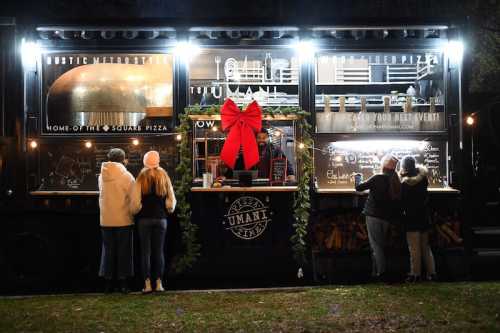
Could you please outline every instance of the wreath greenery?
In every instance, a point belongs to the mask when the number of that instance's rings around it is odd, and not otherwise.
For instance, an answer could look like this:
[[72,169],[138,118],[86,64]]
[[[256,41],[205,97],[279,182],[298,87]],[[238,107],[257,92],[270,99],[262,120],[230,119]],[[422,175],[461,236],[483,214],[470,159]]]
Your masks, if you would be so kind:
[[[201,247],[197,240],[197,226],[191,222],[190,192],[192,184],[192,152],[189,145],[192,122],[188,116],[195,115],[220,115],[220,106],[203,107],[196,105],[185,108],[184,114],[180,115],[180,124],[177,131],[181,138],[178,144],[180,159],[176,171],[178,178],[176,185],[178,214],[179,222],[181,227],[184,252],[177,260],[175,267],[176,272],[181,272],[192,267],[199,256]],[[312,149],[311,126],[308,121],[309,113],[297,107],[267,107],[262,109],[265,116],[280,116],[293,115],[297,116],[298,132],[297,140],[300,144],[297,150],[297,160],[301,168],[298,173],[298,190],[295,194],[293,206],[294,214],[294,233],[290,239],[295,259],[300,266],[307,261],[306,256],[307,247],[306,240],[309,220],[310,202],[310,185],[313,168],[312,163]]]

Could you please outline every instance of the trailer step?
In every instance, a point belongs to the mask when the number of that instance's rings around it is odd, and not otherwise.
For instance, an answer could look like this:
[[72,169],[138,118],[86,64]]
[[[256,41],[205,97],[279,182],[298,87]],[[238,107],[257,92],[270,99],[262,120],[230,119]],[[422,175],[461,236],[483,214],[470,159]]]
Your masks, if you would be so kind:
[[483,248],[477,248],[473,250],[478,256],[499,257],[500,257],[500,248],[489,249]]
[[500,227],[499,227],[493,226],[495,227],[480,227],[472,228],[474,234],[479,235],[500,235]]

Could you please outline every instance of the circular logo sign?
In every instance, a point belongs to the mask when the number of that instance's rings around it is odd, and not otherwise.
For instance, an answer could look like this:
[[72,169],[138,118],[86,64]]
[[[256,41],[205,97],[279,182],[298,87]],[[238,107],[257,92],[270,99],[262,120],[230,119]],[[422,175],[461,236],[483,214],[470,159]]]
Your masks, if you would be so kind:
[[226,229],[227,230],[231,230],[232,233],[239,238],[247,240],[253,239],[261,235],[265,230],[269,221],[271,221],[268,207],[267,207],[257,198],[248,196],[244,196],[237,199],[231,204],[223,223]]

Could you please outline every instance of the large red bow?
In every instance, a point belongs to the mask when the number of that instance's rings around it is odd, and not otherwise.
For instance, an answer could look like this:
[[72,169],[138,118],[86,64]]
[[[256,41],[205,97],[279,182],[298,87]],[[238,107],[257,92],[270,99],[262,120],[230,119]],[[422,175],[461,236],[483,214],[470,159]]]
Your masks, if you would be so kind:
[[221,115],[222,129],[225,130],[229,129],[229,133],[227,137],[220,155],[221,159],[231,168],[234,169],[241,145],[243,149],[244,166],[246,171],[259,162],[259,157],[258,148],[254,132],[261,131],[262,115],[261,108],[255,100],[248,105],[245,111],[241,111],[238,107],[231,99],[227,99],[221,109]]

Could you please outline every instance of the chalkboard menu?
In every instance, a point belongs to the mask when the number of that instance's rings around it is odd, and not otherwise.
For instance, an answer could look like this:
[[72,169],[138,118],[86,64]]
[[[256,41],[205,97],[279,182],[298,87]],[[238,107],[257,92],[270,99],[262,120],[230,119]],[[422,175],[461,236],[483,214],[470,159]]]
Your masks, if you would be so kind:
[[282,185],[286,182],[287,174],[287,158],[285,157],[278,157],[271,160],[271,166],[270,181],[271,185]]
[[381,159],[386,154],[392,154],[399,159],[410,154],[416,159],[418,164],[426,166],[429,172],[429,187],[444,187],[446,179],[446,143],[438,141],[394,140],[370,140],[340,141],[332,142],[326,138],[319,138],[316,142],[315,161],[315,173],[317,185],[320,189],[354,189],[354,175],[358,173],[362,174],[364,180],[381,171]]
[[130,144],[95,143],[93,147],[89,149],[80,144],[40,145],[40,163],[39,174],[40,184],[37,190],[72,191],[94,191],[98,190],[97,179],[100,172],[102,162],[107,161],[107,153],[112,148],[122,148],[126,153],[127,163],[126,168],[136,177],[143,166],[142,158],[147,151],[152,150],[157,150],[160,154],[161,165],[169,174],[173,179],[176,163],[176,144],[172,137],[166,137],[161,139],[162,143],[143,143],[137,146]]

